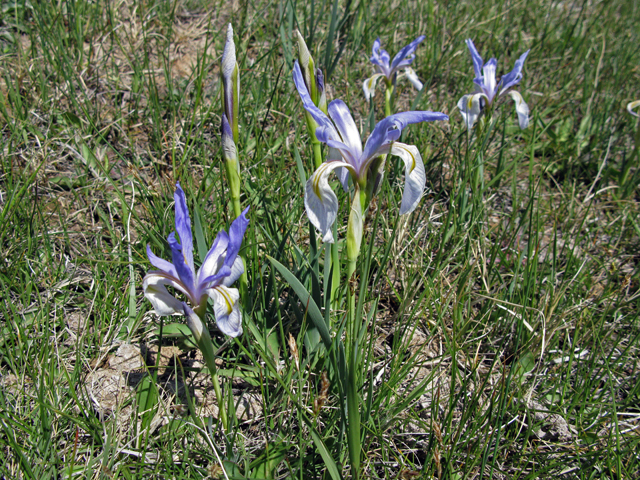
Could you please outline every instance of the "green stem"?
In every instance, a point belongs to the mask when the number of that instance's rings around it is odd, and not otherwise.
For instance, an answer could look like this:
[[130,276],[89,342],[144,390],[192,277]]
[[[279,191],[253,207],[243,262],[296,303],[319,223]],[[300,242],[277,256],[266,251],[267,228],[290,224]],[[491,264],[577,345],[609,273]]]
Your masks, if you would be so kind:
[[332,243],[330,247],[329,267],[333,266],[332,275],[331,300],[331,305],[333,310],[337,310],[339,306],[339,302],[337,298],[340,287],[340,266],[338,245],[334,242],[337,237],[337,222],[334,221],[333,228],[334,243]]
[[348,221],[346,246],[347,254],[347,280],[348,284],[347,299],[348,306],[347,317],[347,376],[346,387],[348,427],[347,436],[352,478],[359,479],[361,460],[361,426],[359,390],[360,380],[359,375],[358,334],[360,330],[361,319],[356,318],[356,292],[357,288],[356,273],[357,264],[363,232],[363,205],[367,203],[367,190],[358,185],[355,192]]
[[229,432],[228,427],[229,427],[225,401],[222,392],[215,362],[215,353],[209,332],[205,322],[201,319],[206,319],[205,315],[206,311],[207,302],[203,301],[201,305],[193,311],[198,315],[203,325],[201,337],[195,339],[203,355],[206,364],[211,376],[215,395],[219,410],[219,418],[225,433]]
[[391,101],[394,89],[393,85],[387,85],[387,87],[385,93],[385,116],[387,117],[391,115]]
[[[241,180],[238,167],[238,160],[225,160],[224,163],[227,180],[228,181],[234,219],[239,217],[242,212],[242,208],[240,200],[241,188]],[[248,281],[247,279],[246,270],[245,270],[240,277],[239,289],[245,312],[249,311]],[[241,252],[240,255],[244,263],[246,269],[247,264],[245,254]]]
[[323,162],[321,146],[321,142],[320,142],[316,139],[315,138],[315,134],[312,138],[312,145],[314,157],[314,161],[315,169],[318,169]]

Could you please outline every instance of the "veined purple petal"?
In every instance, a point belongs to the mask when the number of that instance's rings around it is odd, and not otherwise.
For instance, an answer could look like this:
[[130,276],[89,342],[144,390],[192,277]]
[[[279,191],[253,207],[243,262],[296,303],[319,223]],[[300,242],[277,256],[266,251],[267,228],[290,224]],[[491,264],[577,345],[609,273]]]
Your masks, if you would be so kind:
[[214,274],[204,278],[200,282],[200,286],[199,284],[200,292],[198,293],[203,293],[206,289],[214,287],[218,285],[223,284],[224,279],[229,276],[232,272],[231,267],[227,265],[223,265],[218,272]]
[[172,263],[157,256],[152,252],[149,245],[147,245],[147,255],[150,262],[153,266],[177,278],[178,276],[176,269]]
[[229,242],[229,235],[224,231],[220,231],[216,237],[212,246],[206,256],[198,273],[198,286],[200,287],[205,283],[205,279],[214,275],[219,272],[223,265]]
[[184,192],[181,187],[178,181],[176,185],[176,190],[174,194],[175,206],[175,223],[176,231],[179,235],[182,254],[187,265],[193,273],[195,272],[193,256],[193,242],[189,214],[187,206],[186,199]]
[[195,273],[193,269],[186,264],[181,245],[178,242],[175,237],[175,232],[172,232],[168,238],[168,242],[172,251],[172,256],[173,264],[178,274],[180,281],[189,292],[184,292],[190,296],[190,300],[195,304],[200,300],[196,297],[194,277],[195,277]]
[[248,226],[249,222],[246,215],[250,207],[247,207],[230,226],[229,233],[229,243],[227,248],[227,252],[224,264],[229,267],[233,265],[240,249],[243,239],[244,234]]
[[482,72],[483,62],[482,58],[479,54],[472,40],[470,39],[466,39],[466,43],[470,52],[472,59],[474,70],[476,78],[480,78],[482,76]]
[[340,158],[333,158],[333,160],[345,161],[357,169],[361,158],[361,154],[354,157],[354,153],[348,146],[341,142],[330,139],[328,139],[324,142],[332,149],[340,153]]
[[421,35],[409,44],[402,48],[394,58],[391,64],[391,70],[395,71],[399,68],[409,65],[413,62],[415,56],[413,55],[418,45],[425,39],[425,35]]
[[390,67],[390,57],[387,51],[381,48],[381,43],[378,37],[374,42],[372,51],[372,55],[370,58],[370,60],[373,64],[378,66],[381,73],[385,74],[385,76],[389,77],[391,72]]
[[297,60],[294,62],[293,75],[293,80],[303,103],[304,108],[308,111],[320,127],[334,131],[337,137],[337,133],[331,121],[313,102],[304,82],[304,78]]
[[363,157],[366,162],[375,157],[379,148],[384,144],[395,140],[399,137],[402,130],[408,125],[422,122],[448,120],[448,116],[440,112],[424,111],[409,111],[395,114],[387,117],[377,124],[367,141],[364,150]]
[[491,58],[483,67],[483,71],[482,86],[483,92],[488,98],[488,103],[491,104],[497,92],[498,86],[496,80],[497,61],[495,58]]
[[359,132],[347,106],[342,100],[333,100],[328,107],[329,116],[333,121],[342,139],[342,141],[349,149],[351,151],[354,158],[359,158],[362,153],[362,144]]
[[530,51],[528,50],[518,58],[515,63],[513,70],[502,77],[500,84],[501,89],[500,94],[501,95],[507,90],[511,87],[519,83],[522,78],[522,71],[524,63]]

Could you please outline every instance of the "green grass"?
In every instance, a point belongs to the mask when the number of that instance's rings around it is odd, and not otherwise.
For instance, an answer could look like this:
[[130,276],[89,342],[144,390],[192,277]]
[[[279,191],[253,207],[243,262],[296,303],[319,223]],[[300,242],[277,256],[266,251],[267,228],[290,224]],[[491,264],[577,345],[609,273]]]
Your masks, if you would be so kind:
[[[347,478],[351,475],[338,386],[327,355],[305,344],[305,334],[313,325],[309,311],[266,256],[286,266],[324,309],[323,280],[313,277],[316,259],[312,255],[297,156],[308,179],[313,161],[301,104],[291,80],[293,28],[300,28],[329,86],[329,99],[343,98],[365,134],[384,113],[384,96],[380,85],[371,113],[361,83],[371,74],[370,49],[377,36],[392,55],[421,33],[426,36],[413,66],[426,85],[418,100],[408,83],[398,82],[396,110],[421,109],[446,112],[451,122],[407,127],[403,142],[418,145],[426,165],[429,191],[413,214],[398,218],[403,175],[389,160],[386,179],[367,219],[361,259],[370,267],[358,290],[368,322],[362,346],[364,365],[362,397],[363,478],[630,479],[640,476],[639,287],[639,157],[633,146],[638,121],[624,110],[627,103],[640,97],[639,10],[635,2],[432,2],[260,2],[216,3],[193,0],[131,2],[69,1],[52,2],[0,2],[0,472],[1,478],[223,478],[221,463],[229,478]],[[252,404],[226,437],[217,428],[208,381],[198,357],[179,337],[158,334],[159,320],[142,294],[141,279],[150,268],[145,251],[147,243],[162,257],[170,258],[166,237],[173,229],[173,189],[180,180],[193,213],[197,205],[208,243],[233,220],[221,160],[219,63],[228,21],[234,25],[241,74],[240,151],[244,198],[252,219],[245,241],[251,310],[244,313],[244,335],[236,342],[222,338],[209,317],[225,393],[241,414],[241,398]],[[465,38],[472,38],[485,60],[495,56],[502,75],[525,50],[531,49],[519,88],[531,109],[531,127],[521,132],[510,99],[497,107],[493,129],[470,143],[455,103],[474,86]],[[145,357],[132,372],[114,367],[119,346],[132,343]],[[346,195],[339,193],[338,240],[342,250],[348,212]],[[347,284],[343,278],[341,308],[329,318],[334,332],[343,326]],[[332,384],[321,410],[314,412],[325,370]],[[157,343],[179,360],[156,362]],[[297,363],[289,346],[289,334],[296,340]],[[180,318],[164,319],[164,329]]]

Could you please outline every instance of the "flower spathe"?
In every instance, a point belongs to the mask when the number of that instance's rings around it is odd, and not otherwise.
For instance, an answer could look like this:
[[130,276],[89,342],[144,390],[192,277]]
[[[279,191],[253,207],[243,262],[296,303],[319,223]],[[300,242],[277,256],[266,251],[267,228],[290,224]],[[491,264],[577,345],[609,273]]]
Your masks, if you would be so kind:
[[[242,332],[242,316],[238,304],[239,294],[237,289],[230,287],[244,271],[243,261],[238,255],[248,223],[246,216],[249,207],[232,223],[228,234],[224,230],[218,233],[198,272],[195,271],[193,255],[193,240],[189,215],[185,195],[178,182],[174,196],[175,202],[175,231],[169,235],[168,240],[172,253],[172,262],[162,259],[153,254],[148,244],[147,253],[150,263],[159,270],[149,272],[143,279],[144,294],[152,304],[157,315],[163,316],[188,313],[184,303],[169,293],[166,287],[171,286],[185,295],[193,310],[197,311],[205,305],[208,298],[212,298],[217,326],[223,333],[232,337],[238,337]],[[177,232],[180,242],[176,237]]]
[[375,161],[383,155],[389,154],[398,156],[405,162],[405,185],[399,214],[409,213],[415,209],[423,193],[426,181],[424,167],[420,153],[416,147],[397,142],[403,128],[410,124],[428,121],[448,120],[447,115],[438,112],[418,111],[400,113],[387,117],[377,124],[363,148],[359,132],[346,104],[340,100],[334,100],[328,106],[328,116],[314,105],[306,88],[300,68],[296,61],[293,71],[294,82],[306,109],[318,124],[316,135],[320,141],[328,145],[329,149],[327,160],[320,165],[305,185],[305,205],[308,216],[313,225],[323,234],[323,240],[330,243],[334,241],[331,227],[337,215],[338,201],[328,182],[328,176],[331,171],[338,169],[337,174],[344,188],[347,189],[349,175],[358,191],[366,191],[376,180],[377,168],[381,161]]
[[378,37],[374,43],[370,60],[376,67],[377,73],[365,80],[363,87],[365,98],[368,100],[375,95],[375,87],[378,79],[384,77],[388,87],[395,84],[397,77],[397,72],[404,67],[405,74],[414,87],[419,90],[422,88],[422,84],[415,73],[410,67],[415,57],[415,51],[418,46],[425,38],[425,36],[420,36],[407,45],[396,55],[392,61],[388,52],[381,48],[381,43]]
[[472,59],[475,76],[474,82],[477,91],[473,94],[464,95],[459,101],[457,105],[463,117],[467,130],[471,129],[484,110],[490,107],[496,98],[506,93],[510,95],[514,101],[521,130],[527,128],[529,123],[529,110],[528,106],[519,92],[510,89],[519,83],[522,78],[522,71],[529,49],[516,60],[513,70],[502,76],[499,82],[496,81],[497,59],[491,58],[485,65],[471,38],[467,39],[466,43],[469,49]]

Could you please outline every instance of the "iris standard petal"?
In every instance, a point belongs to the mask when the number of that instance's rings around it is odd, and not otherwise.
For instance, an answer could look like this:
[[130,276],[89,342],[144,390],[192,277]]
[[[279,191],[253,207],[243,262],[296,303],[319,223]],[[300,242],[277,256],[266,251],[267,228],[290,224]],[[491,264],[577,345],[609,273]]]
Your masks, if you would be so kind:
[[414,59],[414,53],[418,45],[425,39],[425,35],[421,35],[400,50],[396,55],[393,60],[391,64],[391,70],[397,70],[397,69],[412,63]]
[[501,88],[500,95],[501,95],[510,88],[515,85],[519,83],[522,78],[522,71],[524,63],[530,51],[528,49],[525,53],[520,56],[518,60],[516,60],[513,70],[502,77],[500,84]]
[[459,101],[457,105],[460,111],[466,126],[469,131],[473,126],[482,112],[482,106],[481,101],[484,97],[486,101],[486,96],[482,93],[479,93],[471,95],[464,95]]
[[483,67],[483,72],[482,85],[483,93],[487,96],[489,105],[491,104],[496,94],[497,88],[496,75],[497,65],[497,61],[495,58],[491,58]]
[[161,272],[150,272],[143,278],[143,290],[146,297],[151,303],[157,315],[162,316],[167,316],[176,313],[182,313],[182,303],[167,291],[166,286],[167,284],[184,292],[184,288],[178,280]]
[[149,245],[147,245],[147,255],[150,262],[153,266],[177,278],[178,274],[174,267],[172,263],[157,256],[152,252]]
[[482,58],[479,54],[472,40],[467,38],[465,41],[467,45],[471,55],[474,69],[475,77],[479,79],[482,75],[483,62]]
[[353,166],[357,169],[357,168],[360,163],[361,154],[355,155],[355,152],[351,148],[340,141],[330,139],[320,140],[317,134],[317,138],[321,141],[325,143],[334,151],[340,152],[340,156],[336,160],[345,161]]
[[338,208],[338,202],[337,197],[329,185],[327,177],[332,170],[340,167],[344,167],[353,170],[352,166],[345,162],[335,161],[324,161],[307,182],[305,188],[305,205],[308,217],[311,222],[323,235],[323,241],[326,243],[333,243],[334,239],[331,231],[331,227],[335,220]]
[[360,134],[348,108],[342,100],[333,100],[328,107],[328,112],[331,119],[334,123],[341,137],[343,143],[348,146],[354,158],[359,158],[362,153],[362,146]]
[[246,215],[250,207],[246,207],[244,210],[232,223],[229,230],[229,244],[227,248],[227,254],[225,260],[225,265],[231,267],[237,256],[242,243],[244,234],[248,226],[249,222]]
[[179,279],[187,290],[187,293],[195,300],[196,304],[198,300],[195,294],[195,272],[186,264],[181,245],[177,241],[175,238],[175,234],[173,231],[168,237],[168,242],[172,252],[172,262],[178,274]]
[[398,139],[402,130],[408,125],[423,122],[449,120],[448,116],[440,112],[424,111],[411,111],[398,113],[385,118],[376,125],[365,145],[363,156],[367,161],[375,157],[379,148],[384,144]]
[[509,94],[515,102],[515,107],[518,117],[520,128],[523,129],[527,128],[529,124],[529,108],[520,93],[516,91],[510,91]]
[[375,87],[377,83],[378,79],[385,76],[383,73],[377,73],[365,80],[363,84],[363,89],[365,97],[368,100],[375,96]]
[[205,279],[214,275],[221,269],[224,263],[229,242],[229,237],[227,233],[221,230],[217,235],[211,248],[208,252],[198,272],[198,285],[201,285]]
[[388,76],[390,69],[390,57],[387,51],[381,48],[380,38],[377,38],[374,42],[372,50],[372,55],[370,58],[371,63],[376,64],[379,68],[380,72]]
[[195,270],[193,256],[193,242],[191,229],[190,218],[185,195],[178,181],[176,185],[176,190],[174,194],[175,206],[175,227],[180,239],[180,243],[185,262],[193,273]]
[[208,291],[209,295],[213,300],[214,312],[218,328],[225,334],[232,337],[236,337],[242,334],[242,316],[238,304],[239,294],[237,289],[230,288],[220,285],[213,288]]
[[227,265],[223,265],[216,273],[212,275],[207,277],[203,277],[201,281],[198,285],[198,296],[202,295],[204,291],[215,286],[219,285],[223,283],[225,278],[229,276],[232,272],[231,267]]

